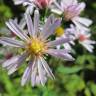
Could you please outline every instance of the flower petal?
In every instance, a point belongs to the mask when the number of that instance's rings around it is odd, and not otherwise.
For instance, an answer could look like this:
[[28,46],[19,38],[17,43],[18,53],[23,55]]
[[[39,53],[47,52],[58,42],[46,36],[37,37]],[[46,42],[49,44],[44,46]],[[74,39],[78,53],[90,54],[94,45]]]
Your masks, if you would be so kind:
[[37,71],[35,67],[34,71],[32,71],[31,78],[31,82],[33,88],[36,84],[36,77]]
[[9,38],[5,37],[0,37],[0,43],[6,45],[16,47],[25,48],[23,42]]
[[84,9],[86,6],[87,5],[83,2],[79,3],[77,8],[76,9],[80,14]]
[[[19,66],[21,66],[25,59],[27,58],[28,54],[29,53],[24,52],[21,56],[17,56],[13,57],[10,59],[4,62],[2,65],[4,67],[7,69],[8,69],[9,72],[8,73],[9,75],[16,71]],[[13,71],[10,71],[11,70]]]
[[17,62],[17,61],[19,57],[20,56],[16,56],[12,57],[12,58],[5,61],[2,65],[3,67],[7,67],[11,65],[16,62]]
[[80,17],[76,17],[74,18],[75,22],[78,22],[83,25],[87,27],[88,27],[92,24],[92,20],[86,18]]
[[49,49],[51,50],[47,50],[47,53],[55,57],[66,60],[71,61],[75,60],[74,59],[69,53],[65,53],[61,51],[53,49]]
[[27,23],[28,31],[31,37],[32,35],[33,37],[33,32],[34,32],[32,20],[30,16],[31,15],[25,14],[25,18]]
[[67,43],[73,39],[70,38],[62,38],[52,41],[48,42],[48,46],[52,47],[63,44],[63,43]]
[[93,46],[82,42],[79,43],[81,44],[91,53],[93,53]]
[[69,7],[67,6],[76,5],[78,4],[77,0],[62,0],[62,3],[63,5]]
[[[72,21],[73,21],[73,22],[79,30],[83,30],[89,32],[90,30],[91,29],[83,25],[79,22],[77,20],[76,21],[74,17]],[[76,17],[76,19],[77,19],[77,18]]]
[[39,11],[37,10],[35,10],[34,15],[34,33],[36,36],[39,31]]
[[33,15],[31,14],[33,14],[35,5],[31,3],[31,5],[29,4],[26,9],[26,12],[25,13]]
[[38,60],[38,72],[40,80],[40,83],[44,86],[45,85],[44,82],[45,84],[44,77],[45,77],[44,74],[44,70],[39,59]]
[[14,32],[17,36],[23,40],[27,40],[28,38],[28,36],[24,34],[17,24],[15,23],[17,22],[13,22],[15,21],[10,19],[8,23],[7,21],[6,24],[12,32]]
[[43,58],[40,58],[41,63],[44,68],[44,69],[48,75],[51,79],[55,79],[55,77],[47,63]]
[[15,64],[7,67],[8,73],[8,75],[10,75],[16,71],[17,70],[17,66],[19,65]]
[[31,68],[32,69],[31,76],[31,84],[33,88],[36,84],[36,81],[37,69],[36,59],[33,60],[35,61],[31,61],[30,64],[32,65]]
[[42,31],[44,35],[46,31],[47,33],[46,29],[47,31],[48,29],[52,22],[51,23],[53,16],[54,15],[50,15],[47,20],[45,24],[44,23],[43,31]]
[[21,4],[25,2],[25,0],[12,0],[16,3],[14,4],[17,5]]
[[50,35],[54,34],[55,29],[61,25],[61,20],[59,19],[55,21],[46,31],[44,35],[44,37],[45,39],[49,37]]
[[31,76],[31,72],[32,70],[30,64],[26,69],[22,77],[21,81],[21,85],[24,86],[26,83],[27,82],[30,80]]

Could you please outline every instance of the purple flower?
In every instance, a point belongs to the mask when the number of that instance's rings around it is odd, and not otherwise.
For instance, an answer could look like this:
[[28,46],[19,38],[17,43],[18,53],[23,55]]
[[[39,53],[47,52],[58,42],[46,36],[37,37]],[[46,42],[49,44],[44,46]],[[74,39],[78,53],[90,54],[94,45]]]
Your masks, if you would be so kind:
[[[29,60],[28,66],[25,71],[22,78],[21,83],[22,86],[30,80],[31,80],[32,86],[34,86],[40,84],[44,85],[46,82],[48,77],[52,78],[53,79],[55,78],[53,74],[46,61],[45,60],[45,54],[48,54],[56,57],[59,58],[67,60],[74,60],[72,56],[70,55],[68,50],[62,49],[53,49],[56,48],[54,47],[63,43],[69,42],[72,39],[68,38],[61,38],[58,40],[51,41],[47,38],[51,35],[54,34],[55,29],[60,26],[61,20],[57,20],[53,23],[51,25],[50,21],[51,23],[50,17],[49,17],[41,31],[39,29],[39,13],[37,9],[34,14],[34,18],[32,22],[32,20],[30,16],[31,15],[25,14],[25,17],[28,29],[28,34],[27,32],[23,32],[18,25],[14,20],[9,20],[9,22],[6,22],[6,24],[10,30],[16,34],[19,38],[18,40],[6,37],[0,37],[0,43],[6,45],[14,47],[21,48],[25,51],[23,52],[22,53],[22,54],[15,56],[8,60],[3,63],[3,67],[5,67],[8,71],[9,76],[11,74],[17,70],[19,66],[21,66],[26,59]],[[22,40],[19,40],[20,39]]]
[[[73,40],[78,40],[80,44],[84,47],[90,52],[92,53],[94,48],[94,46],[92,45],[96,44],[96,41],[90,39],[91,35],[91,32],[83,30],[78,29],[78,28],[73,25],[71,25],[69,26],[71,27],[66,30],[69,31],[73,37],[75,39]],[[71,43],[73,45],[75,45],[75,41],[73,44]],[[66,47],[65,45],[64,47]]]
[[79,29],[88,30],[87,26],[88,28],[92,23],[93,22],[89,19],[82,17],[80,17],[80,13],[84,10],[85,6],[86,6],[84,2],[78,3],[78,1],[76,0],[61,0],[60,5],[59,3],[55,1],[54,4],[55,5],[51,8],[52,10],[52,12],[54,12],[60,15],[63,14],[64,14],[64,19],[67,21],[71,20]]

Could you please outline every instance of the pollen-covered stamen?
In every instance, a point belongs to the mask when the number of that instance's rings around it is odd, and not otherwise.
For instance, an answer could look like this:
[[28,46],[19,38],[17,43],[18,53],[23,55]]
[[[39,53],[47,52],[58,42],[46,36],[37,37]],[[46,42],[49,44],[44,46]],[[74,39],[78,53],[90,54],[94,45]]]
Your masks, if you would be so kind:
[[33,39],[30,39],[28,44],[27,49],[31,54],[40,55],[45,51],[46,47],[45,43],[36,38],[31,38]]
[[89,39],[84,35],[80,34],[79,36],[79,40],[82,41],[87,40],[85,39]]
[[64,29],[61,27],[57,27],[55,31],[55,35],[58,37],[62,36],[64,33]]

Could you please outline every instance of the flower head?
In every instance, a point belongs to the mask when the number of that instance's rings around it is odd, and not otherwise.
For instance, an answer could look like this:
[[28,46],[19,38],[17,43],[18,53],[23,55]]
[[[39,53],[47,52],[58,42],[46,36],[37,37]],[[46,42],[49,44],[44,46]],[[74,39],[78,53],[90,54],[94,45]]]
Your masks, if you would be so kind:
[[72,27],[68,29],[71,33],[74,38],[74,40],[78,40],[80,44],[84,46],[89,52],[93,52],[94,46],[93,48],[93,44],[96,44],[96,41],[94,41],[90,39],[91,35],[92,34],[88,31],[81,30],[76,27],[73,25],[70,26]]
[[64,16],[64,20],[69,21],[69,20],[73,22],[79,29],[82,29],[83,27],[84,30],[88,30],[88,28],[85,28],[91,25],[92,23],[92,21],[86,18],[80,17],[81,12],[83,11],[85,7],[85,3],[84,2],[78,3],[78,1],[76,0],[61,0],[60,5],[58,2],[54,2],[54,7],[52,7],[52,12],[54,12],[61,15],[62,13]]
[[21,83],[23,85],[30,80],[31,80],[32,84],[32,86],[34,86],[38,84],[40,84],[44,85],[46,83],[47,79],[47,77],[54,79],[54,76],[46,61],[45,60],[45,54],[47,54],[67,60],[73,60],[72,56],[70,55],[68,50],[62,49],[58,50],[54,47],[63,43],[65,43],[71,40],[70,38],[61,38],[58,40],[56,40],[52,41],[48,39],[49,36],[53,34],[54,34],[55,29],[59,27],[61,22],[60,20],[56,20],[55,22],[51,24],[50,21],[51,23],[50,16],[47,20],[44,26],[40,32],[39,27],[39,13],[37,9],[34,14],[34,22],[32,22],[30,15],[26,14],[25,13],[25,17],[28,29],[28,33],[22,31],[16,22],[13,21],[15,20],[8,20],[10,21],[6,23],[9,29],[17,35],[21,40],[12,39],[7,37],[0,37],[0,43],[3,44],[19,48],[21,48],[25,51],[20,55],[18,55],[13,57],[9,59],[3,63],[3,67],[4,67],[8,70],[8,74],[11,74],[17,70],[19,66],[21,66],[26,59],[29,60],[28,66],[25,71],[22,78]]

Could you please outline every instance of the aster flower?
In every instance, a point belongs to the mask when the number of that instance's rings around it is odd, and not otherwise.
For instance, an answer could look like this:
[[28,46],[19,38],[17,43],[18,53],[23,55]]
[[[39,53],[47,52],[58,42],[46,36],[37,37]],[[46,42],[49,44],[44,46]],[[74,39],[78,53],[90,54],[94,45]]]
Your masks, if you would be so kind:
[[32,22],[30,15],[26,14],[25,13],[25,17],[27,24],[28,30],[28,34],[25,34],[25,32],[22,32],[22,31],[16,22],[13,21],[15,20],[9,20],[6,24],[10,30],[16,34],[21,40],[18,39],[18,40],[6,37],[0,37],[0,43],[6,45],[18,48],[21,48],[25,51],[18,55],[17,55],[9,59],[2,64],[2,66],[6,68],[8,71],[8,73],[9,75],[16,71],[23,63],[23,62],[27,60],[25,59],[29,60],[28,66],[25,71],[22,77],[21,84],[22,86],[26,84],[30,79],[33,87],[34,86],[40,84],[44,85],[46,82],[48,77],[49,77],[53,79],[55,78],[53,74],[46,61],[45,60],[45,55],[49,54],[50,55],[63,59],[68,60],[74,60],[72,56],[70,55],[68,50],[62,49],[58,50],[54,47],[63,43],[65,43],[71,40],[70,38],[61,38],[58,40],[54,40],[52,41],[48,39],[49,36],[53,34],[54,34],[55,29],[60,26],[61,21],[60,20],[56,20],[53,24],[50,24],[50,19],[49,17],[45,24],[43,28],[42,32],[40,32],[39,27],[39,12],[36,10],[34,14],[34,22]]
[[41,9],[47,8],[52,4],[54,0],[14,0],[14,1],[16,5],[23,4],[25,6],[27,6],[26,12],[28,13],[32,13],[34,9],[34,7]]
[[86,27],[89,27],[92,23],[93,22],[89,19],[82,17],[80,17],[80,13],[84,10],[85,6],[85,3],[84,2],[78,3],[78,1],[76,0],[61,0],[60,5],[58,2],[54,2],[54,6],[52,8],[52,12],[54,12],[60,15],[63,14],[64,14],[64,18],[66,21],[70,21],[69,20],[73,22],[79,29],[88,30],[90,30]]
[[84,46],[89,52],[93,52],[94,47],[93,46],[95,43],[96,45],[96,41],[94,41],[90,39],[91,35],[92,34],[88,31],[81,30],[76,27],[73,25],[71,25],[69,29],[68,29],[73,36],[74,40],[78,40],[80,44]]

